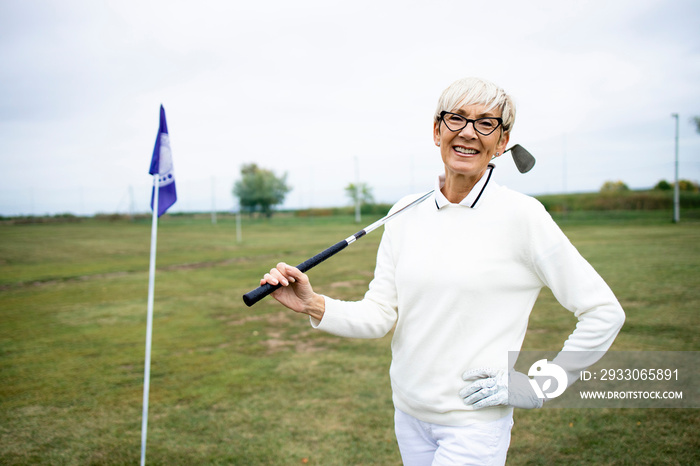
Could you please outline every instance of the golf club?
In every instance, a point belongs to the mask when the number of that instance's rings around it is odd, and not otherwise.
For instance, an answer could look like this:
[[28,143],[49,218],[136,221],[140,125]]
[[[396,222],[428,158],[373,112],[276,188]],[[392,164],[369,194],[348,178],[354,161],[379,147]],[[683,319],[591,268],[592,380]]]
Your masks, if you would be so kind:
[[510,151],[514,162],[516,166],[520,173],[527,173],[534,167],[535,163],[535,159],[528,151],[518,144],[517,144],[509,148],[503,153]]
[[[317,265],[341,251],[360,238],[378,228],[395,216],[420,203],[432,195],[432,190],[400,209],[382,218],[351,236],[339,242],[296,266],[303,273],[304,273]],[[519,145],[515,145],[505,151],[506,152],[511,151],[516,166],[521,173],[526,173],[535,165],[535,158],[526,150]],[[265,284],[243,295],[243,300],[246,305],[250,307],[283,285],[275,285]]]
[[[301,272],[305,272],[339,252],[352,243],[381,226],[393,217],[420,203],[432,195],[433,191],[431,190],[409,204],[393,213],[382,218],[349,237],[341,241],[296,266]],[[275,285],[265,284],[243,295],[243,300],[247,306],[251,306],[280,287],[281,285]]]

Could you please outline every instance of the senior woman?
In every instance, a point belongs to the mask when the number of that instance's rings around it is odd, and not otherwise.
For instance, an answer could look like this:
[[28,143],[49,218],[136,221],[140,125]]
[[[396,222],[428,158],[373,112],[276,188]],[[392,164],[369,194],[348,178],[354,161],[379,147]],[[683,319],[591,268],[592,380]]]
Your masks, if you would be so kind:
[[[260,282],[283,285],[271,295],[289,309],[309,315],[313,327],[344,337],[380,338],[394,328],[390,374],[395,412],[395,430],[402,458],[405,465],[456,464],[504,464],[510,440],[513,407],[538,408],[543,406],[524,374],[513,371],[507,352],[519,351],[525,336],[530,312],[542,287],[550,287],[558,301],[578,318],[578,323],[561,350],[603,352],[609,348],[624,322],[624,312],[609,287],[573,246],[537,200],[498,185],[492,160],[505,152],[515,118],[514,102],[501,88],[480,78],[465,78],[450,85],[440,97],[434,118],[433,137],[444,164],[444,173],[439,175],[433,196],[387,224],[378,251],[374,277],[363,299],[355,302],[340,301],[314,292],[307,276],[294,267],[280,262]],[[581,367],[568,364],[569,385],[575,381]],[[409,196],[393,206],[395,211],[419,196]]]

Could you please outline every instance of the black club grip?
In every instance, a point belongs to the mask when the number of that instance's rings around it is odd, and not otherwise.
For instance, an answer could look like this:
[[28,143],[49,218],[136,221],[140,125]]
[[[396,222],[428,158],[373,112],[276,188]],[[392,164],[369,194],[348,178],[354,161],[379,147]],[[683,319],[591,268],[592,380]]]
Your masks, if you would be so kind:
[[[349,244],[347,240],[343,240],[296,266],[301,272],[305,272],[332,256],[341,251]],[[243,295],[243,302],[249,307],[253,305],[280,287],[281,285],[275,285],[265,284]]]

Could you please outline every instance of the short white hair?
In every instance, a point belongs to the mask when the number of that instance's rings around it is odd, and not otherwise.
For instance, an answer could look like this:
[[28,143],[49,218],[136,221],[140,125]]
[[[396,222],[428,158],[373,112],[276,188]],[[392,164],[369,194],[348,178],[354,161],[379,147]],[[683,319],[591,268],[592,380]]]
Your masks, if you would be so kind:
[[488,81],[480,78],[472,77],[468,77],[456,81],[447,88],[443,92],[439,99],[434,118],[434,122],[438,123],[440,119],[440,114],[444,111],[451,112],[460,107],[467,105],[483,105],[487,107],[487,112],[497,108],[501,111],[502,125],[504,133],[510,132],[513,126],[515,119],[515,105],[513,100],[503,89]]

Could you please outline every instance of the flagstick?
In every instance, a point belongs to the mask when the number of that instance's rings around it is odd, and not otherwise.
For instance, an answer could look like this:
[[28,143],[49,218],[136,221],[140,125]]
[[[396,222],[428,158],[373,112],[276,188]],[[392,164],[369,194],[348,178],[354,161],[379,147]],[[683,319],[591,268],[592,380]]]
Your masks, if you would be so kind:
[[155,268],[156,260],[156,252],[158,217],[159,188],[158,183],[159,174],[153,175],[154,183],[153,206],[152,229],[149,274],[148,305],[147,316],[147,328],[144,379],[143,405],[142,426],[141,451],[141,466],[145,466],[145,459],[147,432],[150,377],[150,369],[153,317]]

